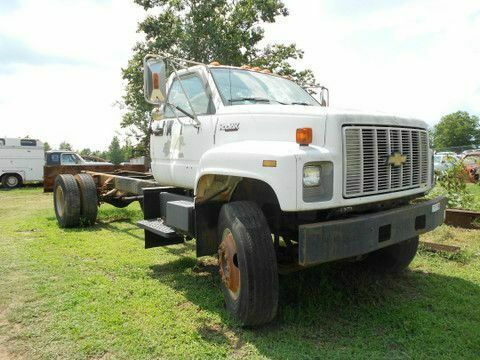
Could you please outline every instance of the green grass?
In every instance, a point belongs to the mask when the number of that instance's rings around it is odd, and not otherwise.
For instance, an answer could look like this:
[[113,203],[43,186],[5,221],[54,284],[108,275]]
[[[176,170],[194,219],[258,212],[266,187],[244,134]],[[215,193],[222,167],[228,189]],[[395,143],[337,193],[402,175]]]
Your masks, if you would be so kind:
[[474,198],[473,205],[472,207],[475,209],[480,211],[480,183],[476,183],[478,184],[467,184],[467,186],[468,192],[472,194]]
[[458,256],[446,256],[421,250],[408,271],[399,276],[379,276],[365,272],[353,265],[343,264],[326,265],[281,277],[279,315],[273,323],[258,329],[242,329],[225,312],[214,258],[195,259],[193,243],[149,250],[143,250],[143,233],[134,224],[141,214],[136,205],[122,210],[102,205],[97,226],[88,229],[64,230],[58,228],[52,207],[52,196],[36,188],[0,192],[0,358],[61,359],[114,359],[268,358],[274,359],[349,358],[381,359],[410,358],[480,358],[480,231],[455,229],[444,226],[425,236],[424,240],[460,245],[462,250]]

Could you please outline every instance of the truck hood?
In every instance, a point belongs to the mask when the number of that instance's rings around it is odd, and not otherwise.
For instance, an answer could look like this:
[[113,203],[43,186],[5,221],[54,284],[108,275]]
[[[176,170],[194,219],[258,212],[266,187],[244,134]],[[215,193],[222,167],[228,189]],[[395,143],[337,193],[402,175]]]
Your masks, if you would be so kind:
[[337,133],[332,128],[340,128],[346,124],[364,124],[382,126],[397,126],[427,129],[427,124],[421,120],[377,112],[369,112],[317,106],[262,104],[226,106],[217,112],[218,119],[216,129],[216,145],[237,141],[248,140],[281,141],[295,141],[296,128],[311,127],[313,130],[313,145],[324,146],[328,133]]

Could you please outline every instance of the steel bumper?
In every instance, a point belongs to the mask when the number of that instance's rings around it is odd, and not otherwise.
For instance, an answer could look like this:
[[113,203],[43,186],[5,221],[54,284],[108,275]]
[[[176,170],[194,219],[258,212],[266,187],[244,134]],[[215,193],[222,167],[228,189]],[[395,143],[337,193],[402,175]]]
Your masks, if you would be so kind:
[[437,197],[437,198],[389,210],[368,214],[356,216],[350,218],[303,225],[299,226],[299,264],[303,266],[309,266],[341,259],[359,256],[402,241],[432,230],[442,224],[445,218],[446,197]]

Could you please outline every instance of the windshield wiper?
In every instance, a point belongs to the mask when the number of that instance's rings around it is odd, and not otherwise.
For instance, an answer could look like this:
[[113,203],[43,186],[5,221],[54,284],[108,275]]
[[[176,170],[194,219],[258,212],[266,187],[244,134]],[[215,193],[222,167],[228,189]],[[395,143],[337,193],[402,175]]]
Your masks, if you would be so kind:
[[233,103],[234,102],[249,101],[260,102],[264,102],[269,103],[271,100],[267,98],[253,97],[245,97],[241,98],[229,99],[229,102]]
[[233,103],[234,102],[249,101],[260,102],[269,103],[273,101],[274,102],[284,105],[286,105],[286,103],[278,101],[279,100],[265,98],[257,97],[245,97],[241,98],[229,99],[229,102]]
[[293,102],[289,104],[292,105],[302,105],[307,106],[311,106],[313,105],[305,102]]
[[193,115],[182,108],[176,105],[170,104],[171,103],[167,103],[165,104],[171,108],[175,108],[176,109],[185,115],[191,118],[191,119],[195,119]]

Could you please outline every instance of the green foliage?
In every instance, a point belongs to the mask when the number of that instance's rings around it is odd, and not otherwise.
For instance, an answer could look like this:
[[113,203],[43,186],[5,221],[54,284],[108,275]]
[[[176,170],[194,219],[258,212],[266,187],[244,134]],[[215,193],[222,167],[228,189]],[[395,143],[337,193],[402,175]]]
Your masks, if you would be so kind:
[[311,70],[297,71],[291,62],[302,58],[304,53],[293,44],[285,45],[281,44],[269,45],[262,49],[259,45],[264,37],[263,23],[273,23],[278,16],[288,16],[288,10],[281,0],[134,0],[146,10],[155,10],[155,15],[148,15],[139,25],[138,31],[144,34],[146,41],[138,42],[133,50],[133,55],[126,68],[122,69],[124,79],[127,83],[123,99],[126,110],[120,126],[130,129],[130,134],[138,143],[137,148],[144,154],[148,155],[150,130],[150,112],[153,107],[145,102],[143,96],[143,75],[141,71],[143,58],[148,53],[167,52],[179,57],[206,63],[213,61],[236,66],[247,64],[267,68],[281,75],[287,75],[302,83],[312,84],[316,81]]
[[120,142],[117,136],[114,136],[108,150],[107,157],[108,160],[114,164],[119,164],[124,161],[125,161],[125,156],[123,151],[120,145]]
[[[378,276],[347,263],[327,264],[280,277],[279,314],[273,323],[259,328],[242,328],[226,313],[216,263],[212,257],[195,259],[195,242],[145,250],[142,245],[143,230],[133,225],[143,217],[137,202],[121,210],[104,204],[100,208],[98,221],[92,228],[61,229],[57,226],[50,194],[44,194],[41,188],[27,188],[0,193],[2,212],[0,224],[0,358],[49,359],[350,359],[478,359],[480,332],[480,256],[474,256],[465,261],[421,251],[407,271],[395,276]],[[448,244],[460,246],[466,252],[480,254],[480,231],[443,227],[421,236],[421,240],[444,243],[439,234],[442,228],[449,228]]]
[[105,151],[96,150],[92,151],[91,155],[102,159],[107,159],[108,155],[108,152],[106,151]]
[[439,175],[438,179],[438,183],[440,186],[446,193],[448,203],[446,204],[451,208],[468,208],[471,204],[473,200],[472,194],[467,190],[465,168],[463,162],[458,161],[453,163],[448,168]]
[[91,149],[87,148],[85,148],[81,150],[79,154],[82,156],[88,156],[92,155],[92,153]]
[[48,142],[44,142],[44,151],[48,151],[52,150],[52,149]]
[[479,118],[464,111],[459,111],[442,117],[440,121],[433,129],[432,134],[434,147],[437,149],[443,149],[451,147],[458,147],[480,143],[480,131]]
[[72,151],[72,147],[68,142],[64,141],[59,145],[59,150],[63,150]]

